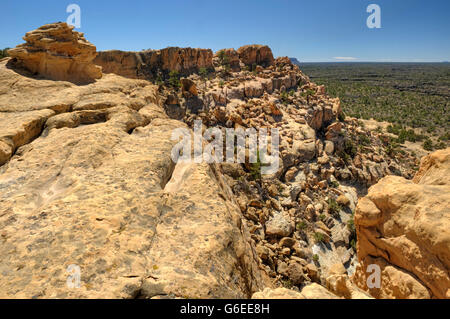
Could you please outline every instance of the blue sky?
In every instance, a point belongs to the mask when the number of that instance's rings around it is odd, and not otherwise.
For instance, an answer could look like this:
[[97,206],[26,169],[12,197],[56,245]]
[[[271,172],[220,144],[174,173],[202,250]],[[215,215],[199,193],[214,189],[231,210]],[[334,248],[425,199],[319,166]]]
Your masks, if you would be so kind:
[[[108,1],[104,0],[44,0],[36,1],[2,0],[0,16],[0,48],[14,46],[22,42],[24,33],[47,23],[67,20],[66,8],[71,2],[81,6],[81,31],[100,50],[117,49],[135,51],[146,49],[158,49],[170,46],[211,48],[216,51],[222,48],[238,47],[245,44],[267,44],[272,48],[274,55],[296,57],[301,61],[340,61],[335,57],[341,57],[355,61],[391,61],[424,62],[450,60],[450,0],[444,0],[277,0],[161,0],[157,1],[149,0]],[[381,29],[369,29],[366,25],[368,14],[365,9],[373,2],[381,7]]]

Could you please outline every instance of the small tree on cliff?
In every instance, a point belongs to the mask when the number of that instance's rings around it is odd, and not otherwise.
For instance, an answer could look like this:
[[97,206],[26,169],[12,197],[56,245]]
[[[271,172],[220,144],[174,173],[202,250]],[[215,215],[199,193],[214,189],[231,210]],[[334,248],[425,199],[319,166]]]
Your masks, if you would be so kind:
[[230,62],[229,58],[226,54],[224,50],[220,50],[218,53],[219,63],[222,67],[223,69],[222,75],[226,77],[229,74],[230,70]]
[[224,50],[220,50],[218,53],[218,56],[220,65],[224,66],[224,67],[229,64],[229,59]]
[[179,72],[175,70],[171,70],[169,74],[169,81],[168,79],[169,85],[170,85],[175,88],[179,88],[181,85],[179,77]]
[[202,79],[203,79],[205,87],[205,91],[206,89],[206,82],[208,74],[208,72],[206,68],[203,67],[199,69],[199,74]]

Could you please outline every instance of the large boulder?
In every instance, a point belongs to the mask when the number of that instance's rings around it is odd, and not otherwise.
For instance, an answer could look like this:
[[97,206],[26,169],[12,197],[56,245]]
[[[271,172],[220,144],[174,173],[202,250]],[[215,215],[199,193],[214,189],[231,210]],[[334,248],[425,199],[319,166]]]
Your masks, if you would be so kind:
[[[358,286],[370,292],[372,296],[379,298],[450,298],[450,278],[449,274],[450,264],[450,184],[447,178],[450,174],[450,148],[436,152],[422,159],[420,168],[413,182],[397,176],[387,176],[369,189],[368,195],[359,201],[354,219],[358,236],[357,250],[360,263],[355,274],[354,279]],[[368,288],[367,281],[373,279],[373,269],[367,267],[372,264],[379,265],[381,272],[381,287]]]
[[260,45],[248,45],[240,47],[237,51],[240,59],[245,65],[250,66],[255,65],[269,66],[274,63],[274,58],[271,50],[268,46]]
[[73,30],[73,26],[70,26],[65,23],[55,23],[42,26],[36,30],[27,33],[24,38],[26,43],[19,45],[15,48],[8,51],[10,56],[13,58],[12,62],[15,66],[24,68],[32,73],[48,79],[56,80],[69,81],[77,83],[82,83],[91,82],[102,77],[102,72],[101,67],[95,65],[93,61],[97,54],[96,47],[86,40],[82,34]]

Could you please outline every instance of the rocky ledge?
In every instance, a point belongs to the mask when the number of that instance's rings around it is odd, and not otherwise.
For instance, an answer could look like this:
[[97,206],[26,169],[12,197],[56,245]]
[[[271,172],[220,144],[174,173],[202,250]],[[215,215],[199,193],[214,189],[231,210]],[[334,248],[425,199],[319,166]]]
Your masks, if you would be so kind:
[[[378,298],[450,298],[450,209],[450,185],[448,177],[450,173],[450,148],[427,155],[422,159],[420,168],[413,181],[394,176],[387,176],[369,190],[368,195],[360,200],[356,209],[355,222],[358,239],[358,258],[360,262],[354,278],[358,286]],[[368,265],[379,265],[381,273],[380,287],[367,287],[367,280],[374,270],[367,270]]]

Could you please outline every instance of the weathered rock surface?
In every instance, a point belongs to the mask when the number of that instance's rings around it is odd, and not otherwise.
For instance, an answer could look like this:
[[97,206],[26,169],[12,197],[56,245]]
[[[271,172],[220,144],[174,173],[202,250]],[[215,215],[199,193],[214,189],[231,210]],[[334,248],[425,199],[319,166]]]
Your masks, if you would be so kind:
[[68,81],[79,83],[91,82],[102,77],[102,73],[101,68],[92,63],[97,54],[96,47],[86,40],[83,34],[75,31],[65,23],[56,23],[42,26],[36,30],[27,33],[23,39],[27,42],[9,50],[9,55],[13,58],[11,61],[14,67],[24,68],[34,74],[36,74],[48,79]]
[[[5,67],[5,61],[0,64],[0,145],[6,145],[5,164],[0,167],[0,297],[17,298],[150,298],[163,296],[201,298],[245,298],[271,284],[264,281],[264,274],[259,268],[256,254],[250,244],[248,231],[241,220],[241,214],[217,168],[206,164],[186,167],[176,166],[169,157],[175,141],[170,140],[172,130],[184,126],[182,122],[169,120],[160,106],[155,86],[146,81],[126,79],[115,75],[108,75],[91,85],[79,86],[66,82],[56,82],[25,77]],[[68,266],[74,264],[81,268],[81,287],[73,289],[66,285]]]
[[223,49],[218,51],[214,56],[214,57],[217,61],[219,58],[219,54],[224,54],[226,57],[226,62],[232,71],[237,72],[241,70],[240,62],[241,63],[238,52],[234,49],[233,48],[229,48],[227,49]]
[[340,298],[329,291],[325,288],[315,283],[311,284],[306,286],[300,291],[295,291],[290,289],[284,288],[277,288],[275,289],[267,288],[263,291],[255,293],[252,297],[252,299],[338,299]]
[[[270,48],[261,46],[247,46],[238,50],[228,49],[213,58],[211,50],[170,48],[136,53],[116,51],[102,53],[98,59],[108,74],[91,84],[79,86],[69,82],[45,80],[19,74],[16,69],[4,66],[10,59],[0,61],[0,238],[0,285],[1,297],[126,297],[159,298],[163,297],[224,298],[250,297],[254,292],[282,285],[299,291],[304,298],[367,298],[349,279],[356,265],[355,238],[352,213],[356,206],[357,194],[391,172],[411,177],[398,165],[397,158],[387,155],[381,133],[364,131],[355,119],[342,119],[339,99],[330,98],[323,87],[313,83],[286,56],[274,60]],[[240,164],[206,165],[172,164],[170,152],[175,142],[170,139],[173,128],[192,127],[195,120],[201,120],[206,127],[248,129],[257,128],[278,129],[280,141],[278,170],[269,175],[261,175],[260,165],[247,162]],[[66,288],[67,266],[72,264],[81,266],[82,288],[75,290]],[[440,175],[423,173],[423,179],[435,179]],[[196,74],[202,66],[210,70]]]
[[209,49],[184,48],[170,47],[159,50],[149,50],[138,52],[127,52],[115,50],[99,52],[97,57],[95,58],[94,63],[102,67],[104,73],[114,73],[126,77],[138,79],[155,79],[159,76],[167,75],[171,71],[176,71],[184,75],[188,75],[194,72],[198,72],[200,68],[212,69],[213,65],[213,52]]
[[241,61],[247,66],[251,66],[255,64],[257,65],[261,65],[265,67],[272,65],[274,61],[274,58],[271,50],[268,46],[262,45],[247,45],[239,48],[237,52]]
[[[380,298],[450,298],[450,235],[449,231],[450,223],[450,184],[448,180],[450,173],[450,148],[436,152],[422,159],[420,169],[413,181],[408,181],[401,177],[387,176],[369,189],[368,195],[360,200],[357,207],[355,218],[358,240],[357,248],[360,264],[354,277],[355,282],[362,288],[369,291],[371,295]],[[381,269],[381,288],[368,288],[366,282],[371,272],[365,272],[369,264],[377,264]]]

